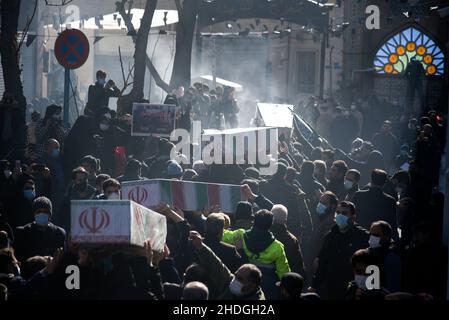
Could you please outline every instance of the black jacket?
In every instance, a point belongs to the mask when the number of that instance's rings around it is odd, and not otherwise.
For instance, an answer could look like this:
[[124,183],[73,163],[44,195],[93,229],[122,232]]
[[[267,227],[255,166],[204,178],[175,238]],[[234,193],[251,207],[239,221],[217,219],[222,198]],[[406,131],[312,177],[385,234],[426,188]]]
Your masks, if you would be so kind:
[[302,252],[297,238],[291,233],[287,229],[286,224],[280,224],[274,223],[270,229],[273,234],[275,238],[283,244],[287,259],[292,272],[298,273],[304,276],[304,262]]
[[323,192],[325,191],[325,187],[312,176],[308,177],[304,175],[300,174],[298,176],[298,180],[303,190],[306,194],[310,202],[315,204],[315,206],[317,201],[316,191],[320,191]]
[[78,117],[65,139],[64,150],[63,155],[64,167],[66,170],[66,176],[70,176],[71,171],[77,166],[79,160],[86,155],[92,155],[96,154],[97,146],[94,136],[96,133],[98,125],[98,121],[94,118],[89,116],[81,116]]
[[347,193],[344,200],[347,201],[353,202],[354,197],[357,192],[360,191],[359,187],[360,186],[356,185],[352,187]]
[[352,256],[357,250],[368,247],[369,234],[365,229],[355,224],[347,233],[341,233],[338,226],[334,226],[326,237],[322,248],[319,255],[319,262],[318,269],[315,275],[313,287],[317,289],[321,297],[329,299],[335,299],[339,300],[344,299],[348,283],[353,279],[353,272],[350,260]]
[[206,235],[205,243],[220,259],[228,268],[233,273],[242,265],[248,261],[245,256],[243,250],[239,253],[234,246],[228,244]]
[[298,238],[301,236],[302,239],[310,237],[313,230],[312,222],[306,200],[306,194],[299,189],[285,182],[284,180],[276,178],[271,179],[260,184],[260,193],[267,197],[272,202],[278,204],[282,204],[288,208],[288,217],[287,226],[289,231]]
[[353,201],[356,207],[357,220],[362,227],[369,229],[373,221],[382,220],[388,222],[391,226],[393,230],[393,238],[397,240],[397,229],[396,206],[396,202],[394,198],[386,194],[379,187],[371,187],[370,189],[358,191],[354,196]]
[[43,256],[53,256],[53,255],[57,248],[65,247],[65,240],[66,234],[65,230],[51,223],[44,229],[39,228],[37,224],[33,222],[22,227],[18,227],[15,234],[16,235],[14,246],[17,258],[23,262],[27,259],[36,255]]
[[344,180],[339,180],[341,181],[329,181],[327,185],[326,190],[333,192],[337,197],[340,201],[343,201],[345,198],[348,192],[344,186]]
[[109,89],[101,85],[97,81],[94,85],[90,85],[88,91],[88,100],[86,106],[85,114],[91,115],[95,115],[102,107],[108,107],[110,97],[120,97],[120,90],[116,87]]

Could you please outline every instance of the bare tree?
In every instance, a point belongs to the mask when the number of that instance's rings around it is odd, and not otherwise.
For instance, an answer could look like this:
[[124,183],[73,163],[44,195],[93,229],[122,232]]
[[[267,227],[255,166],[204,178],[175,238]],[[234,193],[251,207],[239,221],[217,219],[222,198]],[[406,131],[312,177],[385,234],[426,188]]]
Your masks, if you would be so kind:
[[134,83],[133,82],[129,82],[131,76],[134,69],[134,66],[131,67],[130,65],[128,68],[128,73],[126,77],[125,75],[121,51],[120,45],[118,48],[120,65],[121,66],[121,70],[123,82],[123,87],[121,90],[121,94],[123,94],[130,85]]
[[[189,87],[191,78],[191,56],[194,32],[197,16],[200,4],[200,0],[184,0],[182,4],[179,0],[175,0],[178,12],[179,22],[176,28],[176,50],[170,84],[168,84],[163,80],[153,64],[149,56],[145,53],[145,64],[154,80],[157,86],[158,86],[168,93],[173,89],[181,85],[185,87]],[[137,33],[132,23],[129,8],[126,12],[125,5],[128,0],[122,0],[116,3],[117,10],[121,15],[128,30],[128,35],[132,36],[137,51]],[[135,78],[134,84],[137,82]]]
[[[14,116],[11,121],[11,125],[14,129],[14,145],[7,147],[5,141],[0,141],[0,157],[5,149],[8,154],[20,158],[24,157],[24,151],[26,143],[26,137],[25,114],[27,102],[23,90],[23,86],[21,81],[20,54],[20,49],[26,38],[30,27],[34,18],[39,0],[34,0],[32,14],[27,19],[24,30],[22,30],[20,40],[17,39],[19,18],[20,14],[21,0],[0,0],[1,27],[0,38],[0,51],[3,76],[5,87],[5,93],[17,102],[17,106],[20,111],[20,117]],[[74,0],[60,0],[57,4],[46,0],[46,5],[63,6]],[[3,124],[4,123],[0,123],[0,128]]]
[[[125,4],[128,0],[123,0],[120,2],[116,2],[116,6],[117,10],[121,15],[126,26],[128,30],[128,35],[131,35],[134,43],[136,40],[136,35],[137,33],[132,23],[131,18],[130,11],[129,9],[127,13],[125,9]],[[158,86],[162,88],[165,92],[170,92],[169,85],[163,81],[147,54],[145,61],[146,66]]]
[[200,0],[184,0],[182,4],[181,4],[180,0],[175,0],[176,5],[178,12],[179,21],[176,27],[176,49],[172,73],[170,83],[170,88],[175,88],[179,86],[189,87],[191,79],[191,63],[193,40],[196,21],[201,2]]
[[136,32],[135,28],[131,21],[130,6],[126,12],[125,5],[128,0],[124,0],[116,2],[116,9],[121,15],[128,30],[128,35],[132,36],[133,41],[135,45],[134,62],[134,73],[133,88],[130,93],[119,98],[118,103],[118,113],[121,114],[131,112],[132,103],[140,100],[143,98],[143,94],[145,71],[144,65],[149,69],[150,73],[153,77],[158,85],[166,91],[169,92],[169,86],[162,80],[147,54],[146,50],[148,42],[148,38],[152,20],[157,4],[157,0],[147,0],[143,17],[141,20],[141,24],[138,32]]
[[[25,149],[26,137],[25,117],[26,103],[26,99],[23,92],[23,88],[20,76],[21,72],[19,65],[19,44],[17,40],[17,32],[21,0],[2,0],[0,9],[1,17],[0,47],[1,61],[5,88],[5,92],[9,97],[17,102],[17,106],[20,112],[14,112],[10,110],[0,110],[2,114],[2,123],[0,123],[0,127],[10,125],[13,131],[14,138],[4,142],[2,135],[0,143],[1,156],[12,155],[17,158],[23,158]],[[11,123],[6,125],[5,121],[8,113]]]

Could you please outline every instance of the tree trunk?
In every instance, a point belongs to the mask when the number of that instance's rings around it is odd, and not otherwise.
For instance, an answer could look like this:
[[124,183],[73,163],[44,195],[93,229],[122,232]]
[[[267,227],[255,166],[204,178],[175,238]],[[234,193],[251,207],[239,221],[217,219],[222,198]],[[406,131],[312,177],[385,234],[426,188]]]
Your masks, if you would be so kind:
[[17,37],[17,32],[20,7],[20,0],[1,0],[1,21],[0,44],[1,61],[2,65],[5,88],[5,92],[13,95],[24,115],[25,115],[26,99],[23,94],[23,88],[20,76],[21,72],[19,65],[19,53],[17,50],[18,46]]
[[193,41],[195,26],[200,3],[198,0],[184,0],[183,7],[181,11],[178,10],[179,17],[179,21],[176,28],[176,51],[174,61],[172,74],[170,82],[170,87],[175,88],[181,85],[186,88],[190,88],[191,74],[191,61]]
[[147,0],[143,17],[141,20],[141,24],[139,29],[137,33],[137,37],[135,42],[134,65],[134,70],[133,87],[130,94],[133,96],[136,101],[143,99],[144,95],[144,90],[146,66],[147,48],[149,34],[153,17],[157,4],[157,0]]
[[[20,9],[20,0],[2,0],[0,4],[1,23],[0,42],[0,47],[1,61],[5,88],[5,92],[17,102],[18,111],[7,111],[2,112],[3,116],[8,112],[12,114],[11,122],[14,138],[7,142],[0,138],[0,152],[2,157],[8,154],[8,158],[13,159],[24,159],[26,143],[26,128],[25,121],[26,99],[23,93],[23,88],[20,76],[21,72],[19,65],[19,57],[17,36],[17,32]],[[0,123],[1,129],[6,124]]]
[[[116,9],[121,15],[128,30],[128,34],[132,36],[133,42],[135,43],[133,88],[130,93],[119,98],[117,104],[117,110],[119,115],[132,112],[132,103],[141,100],[143,97],[143,93],[145,73],[145,69],[142,64],[142,60],[148,69],[158,85],[166,91],[169,92],[168,84],[167,84],[162,80],[147,54],[146,49],[148,41],[148,37],[151,26],[152,19],[157,5],[157,0],[149,0],[147,1],[139,32],[137,33],[132,23],[131,18],[126,11],[124,5],[126,1],[116,2]],[[143,33],[145,33],[145,39],[143,39]]]

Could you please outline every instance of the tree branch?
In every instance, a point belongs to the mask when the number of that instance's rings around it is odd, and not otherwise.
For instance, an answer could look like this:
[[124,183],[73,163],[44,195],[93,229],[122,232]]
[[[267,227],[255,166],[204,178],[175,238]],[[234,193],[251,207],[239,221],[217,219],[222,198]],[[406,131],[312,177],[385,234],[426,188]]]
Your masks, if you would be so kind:
[[133,24],[132,23],[131,17],[129,11],[127,14],[125,7],[126,0],[122,0],[121,2],[117,1],[116,4],[116,9],[120,14],[121,15],[126,27],[128,30],[128,35],[131,35],[134,43],[136,39],[137,33]]
[[[116,8],[122,17],[125,24],[128,30],[128,34],[131,35],[134,43],[136,42],[137,33],[133,24],[132,23],[130,15],[126,13],[125,6],[126,0],[122,0],[121,2],[117,1],[116,4]],[[170,93],[170,89],[169,85],[165,82],[163,80],[154,66],[150,58],[146,54],[146,66],[148,69],[156,84],[161,88],[168,93]]]
[[24,42],[25,38],[28,34],[29,29],[34,18],[37,8],[38,0],[35,0],[33,11],[32,15],[30,19],[27,19],[27,22],[22,33],[21,39],[17,47],[16,52],[16,53],[20,52],[20,50]]
[[49,6],[56,6],[56,7],[60,6],[64,6],[72,2],[74,0],[61,0],[61,3],[59,4],[53,4],[48,2],[50,1],[46,0],[45,1],[46,5]]
[[118,48],[119,53],[119,57],[121,70],[123,82],[123,87],[121,91],[121,95],[125,91],[130,84],[128,82],[130,76],[133,68],[129,70],[127,77],[125,79],[125,74],[123,66],[123,63],[121,51],[120,45]]

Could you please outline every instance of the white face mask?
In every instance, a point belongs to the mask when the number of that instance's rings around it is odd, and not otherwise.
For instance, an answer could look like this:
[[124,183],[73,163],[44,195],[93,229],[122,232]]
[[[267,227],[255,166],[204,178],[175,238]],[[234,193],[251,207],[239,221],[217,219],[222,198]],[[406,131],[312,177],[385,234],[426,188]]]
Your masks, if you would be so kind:
[[348,180],[345,180],[344,182],[344,186],[346,190],[350,190],[353,186],[353,182]]
[[242,292],[243,284],[234,277],[230,284],[229,283],[229,288],[232,294],[236,296],[242,296]]
[[359,288],[362,289],[366,289],[366,284],[367,276],[361,275],[356,274],[354,278],[354,280]]
[[4,174],[6,178],[8,178],[12,175],[12,171],[10,170],[4,170]]
[[381,242],[381,238],[370,234],[369,243],[370,248],[375,249],[381,247],[380,240]]
[[108,200],[120,200],[120,196],[118,192],[115,192],[113,193],[108,196]]
[[109,124],[105,124],[101,123],[100,125],[100,129],[101,131],[105,131],[109,129]]

